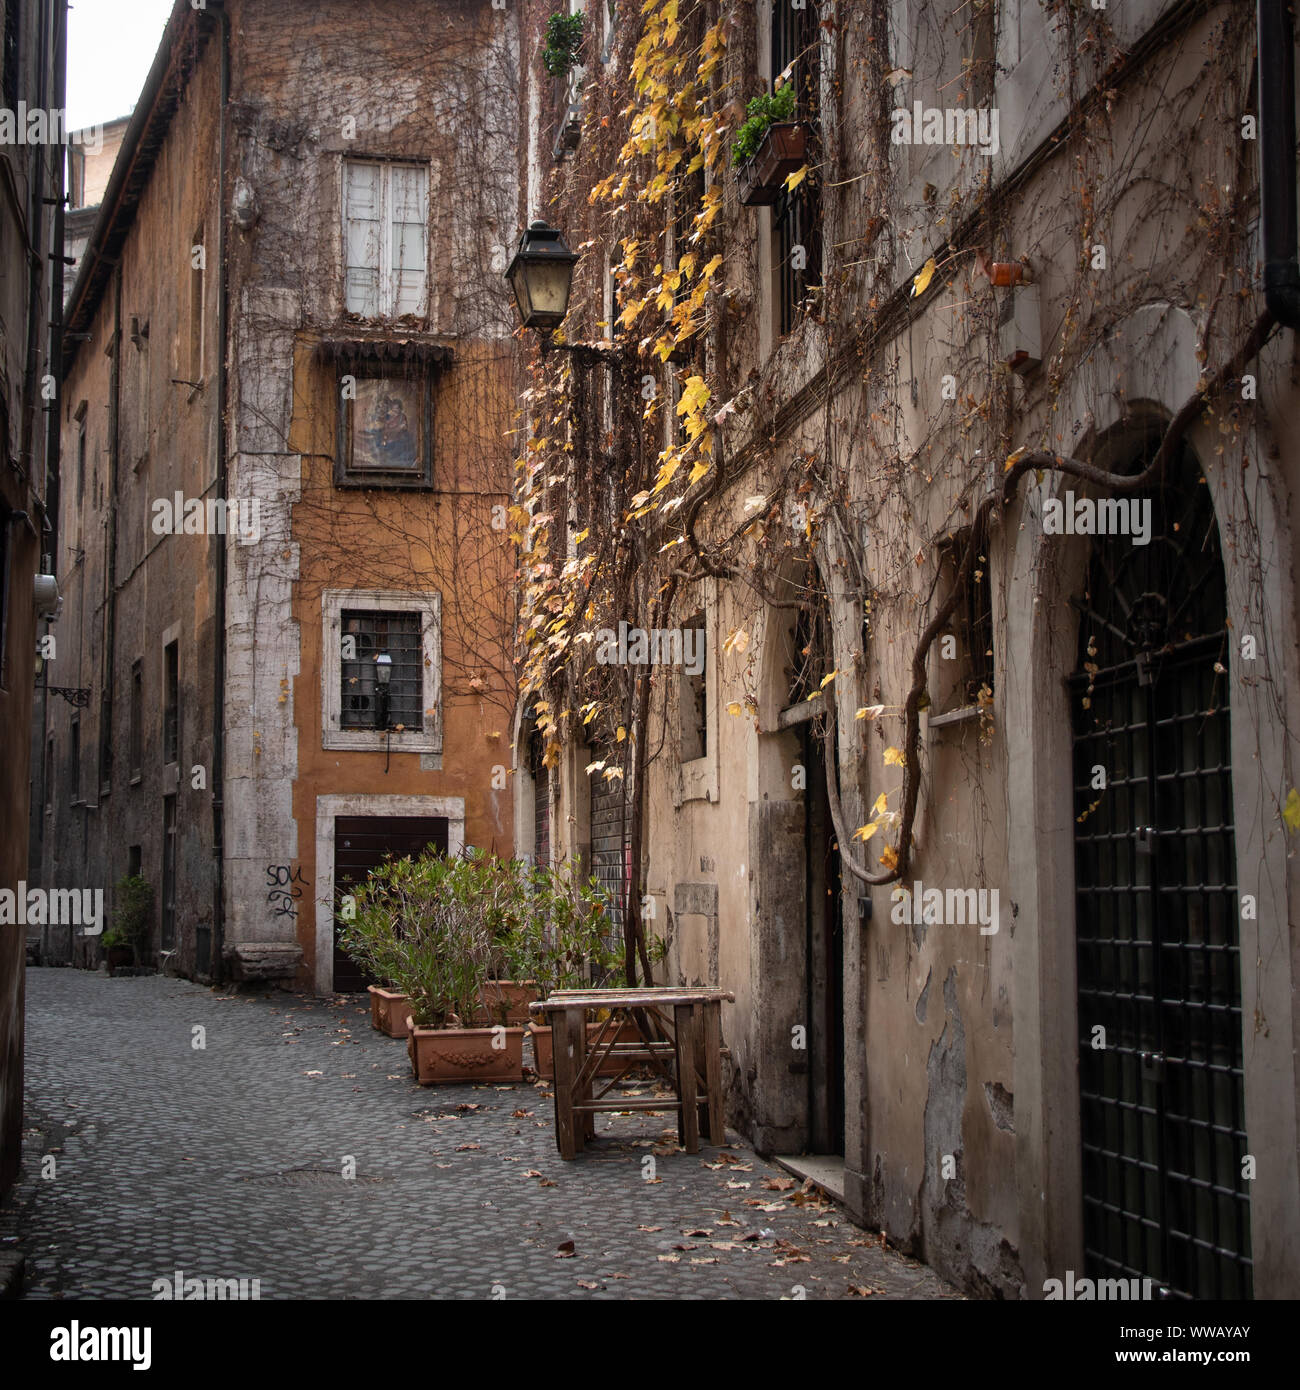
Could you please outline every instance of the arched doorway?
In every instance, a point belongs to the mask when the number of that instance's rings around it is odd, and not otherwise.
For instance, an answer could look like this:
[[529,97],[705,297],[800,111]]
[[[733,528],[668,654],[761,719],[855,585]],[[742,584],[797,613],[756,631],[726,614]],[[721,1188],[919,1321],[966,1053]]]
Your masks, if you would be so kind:
[[[1142,545],[1140,512],[1124,534],[1097,536],[1080,609],[1079,666],[1071,682],[1074,752],[1075,873],[1084,1248],[1088,1277],[1152,1279],[1169,1296],[1242,1298],[1252,1294],[1249,1189],[1246,1177],[1238,894],[1233,814],[1225,579],[1212,499],[1195,458],[1185,450],[1168,469],[1164,485],[1147,495],[1149,534]],[[1146,447],[1129,458],[1134,472],[1152,456]]]

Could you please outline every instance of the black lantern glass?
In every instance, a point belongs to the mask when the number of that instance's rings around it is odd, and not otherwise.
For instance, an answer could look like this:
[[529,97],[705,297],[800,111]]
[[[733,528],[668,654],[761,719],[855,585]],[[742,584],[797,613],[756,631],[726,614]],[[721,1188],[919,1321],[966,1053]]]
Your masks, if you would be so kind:
[[566,244],[561,232],[542,221],[536,221],[523,233],[516,253],[505,273],[514,293],[523,326],[530,329],[555,330],[563,321],[567,312],[574,265],[579,258]]

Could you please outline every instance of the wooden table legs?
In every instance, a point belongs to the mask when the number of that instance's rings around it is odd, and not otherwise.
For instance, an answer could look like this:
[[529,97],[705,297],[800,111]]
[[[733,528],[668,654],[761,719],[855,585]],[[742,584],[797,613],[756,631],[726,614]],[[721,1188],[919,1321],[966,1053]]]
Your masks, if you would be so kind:
[[696,1006],[692,1004],[675,1005],[675,1045],[678,1098],[680,1102],[679,1121],[679,1137],[687,1153],[693,1154],[699,1152],[699,1126],[696,1061]]
[[557,1141],[562,1159],[572,1159],[583,1149],[586,1130],[586,1116],[574,1109],[576,1080],[585,1057],[585,1009],[571,1008],[556,1012],[553,1018],[553,1046]]
[[[679,1139],[687,1154],[699,1153],[701,1131],[706,1132],[709,1144],[726,1144],[722,1086],[720,1001],[710,1000],[674,1003],[673,1050]],[[571,1004],[566,1000],[562,1006],[549,1008],[553,1031],[557,1144],[562,1158],[571,1159],[584,1149],[586,1140],[595,1134],[595,1110],[617,1110],[624,1107],[620,1097],[593,1101],[593,1077],[586,1075],[588,1046],[586,1019],[587,1004]],[[655,1109],[656,1100],[626,1101],[627,1108]]]

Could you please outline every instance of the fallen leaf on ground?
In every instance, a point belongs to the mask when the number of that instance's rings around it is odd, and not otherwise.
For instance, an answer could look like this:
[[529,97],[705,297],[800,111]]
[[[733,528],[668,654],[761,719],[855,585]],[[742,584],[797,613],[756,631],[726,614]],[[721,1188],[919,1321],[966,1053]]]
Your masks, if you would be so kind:
[[651,1233],[660,1232],[663,1228],[659,1226],[643,1225],[638,1225],[637,1230],[642,1232]]
[[560,1243],[556,1249],[555,1258],[568,1258],[573,1257],[576,1253],[576,1249],[574,1240],[570,1239]]
[[660,1254],[657,1258],[659,1262],[674,1263],[680,1263],[680,1255],[676,1254]]
[[475,1151],[481,1150],[481,1145],[474,1143],[468,1143],[456,1147],[456,1152]]
[[787,1177],[788,1178],[770,1178],[764,1179],[761,1185],[764,1189],[778,1191],[786,1191],[796,1187],[795,1179]]
[[578,1287],[589,1290],[597,1290],[601,1285],[596,1281],[581,1279],[576,1281]]

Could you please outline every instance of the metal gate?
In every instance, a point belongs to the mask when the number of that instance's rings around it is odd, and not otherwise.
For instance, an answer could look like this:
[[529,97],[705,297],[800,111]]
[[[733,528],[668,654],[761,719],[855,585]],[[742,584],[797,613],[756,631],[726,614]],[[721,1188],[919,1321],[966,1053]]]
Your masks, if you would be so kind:
[[1076,900],[1084,1230],[1087,1272],[1092,1278],[1151,1278],[1162,1296],[1242,1298],[1251,1296],[1250,1218],[1245,1153],[1238,903],[1233,818],[1225,584],[1212,502],[1195,460],[1184,455],[1150,499],[1150,542],[1136,545],[1131,534],[1097,539],[1081,611],[1080,672],[1073,678]]

